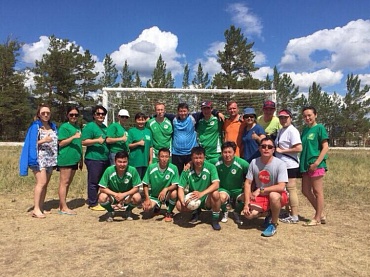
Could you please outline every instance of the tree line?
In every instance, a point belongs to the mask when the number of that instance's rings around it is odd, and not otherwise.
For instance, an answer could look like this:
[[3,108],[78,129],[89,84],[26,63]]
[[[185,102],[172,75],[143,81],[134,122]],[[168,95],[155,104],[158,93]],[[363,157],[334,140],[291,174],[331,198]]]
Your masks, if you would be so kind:
[[[61,39],[53,36],[49,36],[50,44],[47,51],[33,68],[20,69],[16,67],[22,43],[15,39],[8,38],[0,47],[0,141],[21,141],[33,115],[39,103],[48,103],[52,108],[54,120],[58,123],[64,122],[67,106],[76,105],[82,108],[89,107],[99,102],[99,97],[95,97],[103,87],[138,87],[159,88],[174,88],[174,79],[161,55],[159,55],[156,65],[149,79],[143,84],[139,71],[131,70],[126,59],[119,72],[110,55],[106,54],[103,62],[104,70],[100,75],[94,70],[96,62],[93,58],[89,50],[80,51],[80,46],[66,39]],[[366,99],[366,94],[369,90],[369,85],[361,86],[361,81],[358,76],[351,74],[347,76],[347,89],[344,98],[335,92],[331,94],[322,90],[320,84],[313,82],[309,89],[307,96],[299,93],[299,87],[295,85],[289,75],[280,73],[275,65],[272,77],[267,75],[265,80],[259,80],[252,77],[252,73],[258,70],[254,62],[253,42],[249,42],[240,29],[232,25],[224,32],[225,42],[224,50],[218,51],[217,60],[222,70],[215,74],[212,79],[199,62],[196,73],[191,77],[189,64],[185,64],[182,81],[182,88],[272,89],[276,89],[277,93],[277,109],[288,108],[294,113],[294,124],[300,129],[303,123],[300,111],[305,106],[310,105],[315,106],[318,112],[319,122],[325,125],[329,133],[331,146],[344,146],[349,144],[362,145],[370,143],[369,138],[370,122],[369,118],[370,106],[370,99]],[[35,87],[25,87],[25,80],[32,73]]]

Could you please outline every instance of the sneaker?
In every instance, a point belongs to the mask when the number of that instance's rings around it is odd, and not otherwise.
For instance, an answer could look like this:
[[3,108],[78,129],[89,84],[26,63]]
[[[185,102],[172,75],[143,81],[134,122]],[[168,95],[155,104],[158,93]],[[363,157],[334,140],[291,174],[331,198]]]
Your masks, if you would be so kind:
[[195,224],[197,222],[199,218],[200,210],[196,210],[192,212],[192,214],[190,222],[191,224]]
[[161,210],[160,207],[159,208],[156,204],[153,209],[153,215],[156,216],[160,215]]
[[114,212],[108,212],[108,214],[107,212],[108,216],[106,220],[108,222],[113,222],[114,220]]
[[95,206],[90,206],[89,209],[93,211],[105,211],[105,208],[103,207],[99,204]]
[[276,225],[272,223],[270,223],[267,227],[261,234],[261,236],[268,237],[269,237],[273,236],[276,232],[277,231],[276,229]]
[[169,213],[171,212],[166,212],[164,220],[166,222],[172,222],[173,221],[173,217],[174,213],[173,212]]
[[228,212],[227,211],[223,213],[223,218],[222,216],[221,222],[226,223],[228,220]]
[[132,213],[131,211],[127,211],[126,216],[126,220],[131,221],[133,220]]
[[221,227],[218,221],[212,221],[212,225],[211,223],[213,230],[219,231],[220,229],[221,231]]
[[243,225],[243,221],[240,219],[240,215],[234,211],[234,214],[233,212],[235,223],[238,225]]
[[289,217],[281,218],[280,217],[279,221],[284,223],[295,224],[299,223],[299,219],[298,218],[296,219],[291,216],[287,216]]

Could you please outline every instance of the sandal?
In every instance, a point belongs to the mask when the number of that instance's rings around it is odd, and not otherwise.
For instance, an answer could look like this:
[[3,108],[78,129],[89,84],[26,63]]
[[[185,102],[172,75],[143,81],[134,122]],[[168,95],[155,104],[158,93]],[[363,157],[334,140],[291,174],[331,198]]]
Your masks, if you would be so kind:
[[34,218],[40,219],[44,219],[47,217],[43,214],[38,214],[40,215],[33,213],[32,214],[33,219]]
[[321,224],[326,224],[327,222],[326,220],[326,216],[322,216],[320,222],[321,220]]
[[314,219],[312,219],[308,221],[304,223],[303,222],[303,226],[307,226],[305,227],[312,226],[316,226],[321,224],[321,222]]

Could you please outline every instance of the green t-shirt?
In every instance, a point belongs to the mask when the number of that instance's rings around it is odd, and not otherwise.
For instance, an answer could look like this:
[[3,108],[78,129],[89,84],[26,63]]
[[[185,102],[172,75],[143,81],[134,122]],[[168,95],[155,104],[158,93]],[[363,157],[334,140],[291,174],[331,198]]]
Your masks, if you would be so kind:
[[206,159],[209,160],[218,157],[221,151],[221,133],[222,123],[218,119],[218,118],[212,115],[207,121],[205,118],[200,119],[197,126],[197,129],[199,144],[201,146],[205,149]]
[[249,163],[243,159],[235,156],[233,161],[230,166],[226,166],[223,161],[222,157],[216,160],[211,160],[214,162],[217,169],[218,175],[220,179],[220,188],[223,188],[229,191],[236,189],[244,188],[243,187],[247,171],[248,173]]
[[[86,147],[85,159],[87,159],[105,161],[109,160],[109,150],[107,145],[105,141],[103,144],[97,143],[94,144]],[[102,136],[104,140],[106,137],[107,127],[103,124],[99,126],[98,124],[93,121],[85,125],[82,131],[82,141],[88,139],[96,139]]]
[[282,128],[282,127],[278,118],[279,117],[273,116],[271,121],[269,122],[265,122],[263,119],[263,115],[262,115],[257,118],[257,123],[263,127],[267,135],[271,135],[275,137],[277,136],[277,134],[278,130]]
[[[314,163],[320,154],[322,147],[322,142],[329,139],[327,132],[325,128],[322,124],[317,124],[312,127],[305,127],[302,132],[301,136],[302,144],[302,151],[300,155],[300,172],[307,172],[310,164]],[[324,158],[317,168],[323,168],[327,169],[326,160],[327,156],[326,154]]]
[[[57,166],[69,166],[78,164],[80,162],[82,155],[82,149],[81,138],[74,138],[69,144],[61,147],[59,147],[57,161]],[[72,124],[68,122],[64,122],[59,128],[58,133],[58,139],[59,141],[67,139],[76,134],[76,132],[81,132],[80,128],[76,125]]]
[[[119,122],[115,122],[115,123],[110,124],[107,130],[107,137],[114,138],[116,138],[123,137],[124,135],[128,136],[128,132],[125,129]],[[108,145],[109,148],[111,153],[116,153],[121,151],[125,151],[129,152],[127,142],[119,141]]]
[[215,181],[219,181],[219,179],[216,167],[212,164],[206,161],[205,161],[201,172],[198,176],[194,169],[187,170],[182,172],[180,179],[179,187],[185,188],[184,189],[189,186],[189,192],[196,191],[203,191],[207,188]]
[[146,145],[142,146],[138,146],[134,148],[130,149],[129,159],[129,163],[131,166],[138,167],[147,167],[149,163],[149,157],[150,149],[152,146],[152,136],[150,130],[146,128],[141,129],[135,128],[137,127],[133,127],[129,129],[128,134],[128,138],[127,145],[137,142],[143,139],[144,139]]
[[167,148],[171,150],[173,128],[171,123],[169,119],[165,118],[164,118],[163,122],[157,122],[155,118],[153,118],[146,122],[146,127],[150,130],[152,134],[153,144],[153,150],[154,156],[156,159],[158,155],[158,151],[162,148]]
[[126,192],[130,190],[134,187],[141,186],[141,181],[139,175],[136,169],[129,165],[121,178],[117,173],[115,164],[107,168],[103,174],[99,182],[99,186],[104,188],[108,188],[113,191],[118,193],[119,192]]
[[167,168],[163,171],[160,170],[158,163],[152,163],[148,168],[143,179],[143,184],[150,185],[151,187],[150,195],[157,198],[159,194],[165,187],[169,187],[173,184],[179,184],[179,176],[177,167],[173,163],[169,163]]

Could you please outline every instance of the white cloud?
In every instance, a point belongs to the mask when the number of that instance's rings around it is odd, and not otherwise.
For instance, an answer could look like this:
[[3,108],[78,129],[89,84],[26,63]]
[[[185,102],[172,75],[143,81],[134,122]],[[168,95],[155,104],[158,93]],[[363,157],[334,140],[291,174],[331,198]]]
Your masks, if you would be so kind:
[[256,65],[262,65],[266,63],[267,59],[266,60],[266,55],[263,53],[259,51],[254,51],[255,57],[254,56],[254,61]]
[[252,77],[260,80],[265,80],[268,74],[271,80],[273,76],[273,68],[269,67],[260,67],[258,70],[252,73],[251,72]]
[[43,55],[46,53],[48,48],[50,44],[50,39],[46,36],[39,36],[40,40],[37,42],[29,44],[24,44],[22,47],[23,55],[22,60],[26,63],[34,65],[36,60],[41,60]]
[[235,4],[230,4],[227,9],[227,10],[232,16],[231,21],[237,26],[235,27],[240,27],[246,35],[251,36],[256,35],[259,37],[261,37],[263,27],[261,21],[258,16],[257,16],[251,12],[249,8],[244,4],[240,3],[233,3]]
[[340,71],[335,72],[330,70],[331,69],[323,69],[313,72],[304,72],[300,73],[292,72],[284,72],[290,76],[293,82],[296,86],[299,86],[300,90],[304,90],[309,88],[312,84],[314,81],[322,87],[332,86],[335,85],[340,84],[341,81],[343,77],[343,73]]
[[284,55],[281,60],[280,69],[287,71],[310,71],[324,68],[328,68],[334,71],[346,69],[352,70],[357,69],[363,69],[370,66],[370,20],[364,20],[360,19],[355,21],[350,22],[345,26],[332,29],[326,29],[318,31],[308,36],[290,40],[286,48]]
[[176,51],[178,44],[178,40],[177,36],[169,32],[162,31],[156,26],[151,27],[151,28],[143,30],[139,37],[133,41],[126,44],[122,44],[117,51],[115,51],[110,55],[116,65],[121,68],[127,59],[130,70],[135,70],[139,71],[141,79],[145,79],[150,78],[160,54],[166,65],[166,69],[171,72],[173,77],[184,72],[181,64],[177,59],[183,57]]

